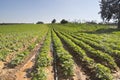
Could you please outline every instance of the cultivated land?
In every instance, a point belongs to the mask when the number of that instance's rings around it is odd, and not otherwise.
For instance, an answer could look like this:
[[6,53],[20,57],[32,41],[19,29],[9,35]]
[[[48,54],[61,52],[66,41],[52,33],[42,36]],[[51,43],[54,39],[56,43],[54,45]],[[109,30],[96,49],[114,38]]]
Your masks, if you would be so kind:
[[8,25],[0,25],[0,80],[119,80],[120,78],[120,30],[115,28],[114,26],[100,25],[94,24],[74,24],[70,23],[68,24],[30,24]]

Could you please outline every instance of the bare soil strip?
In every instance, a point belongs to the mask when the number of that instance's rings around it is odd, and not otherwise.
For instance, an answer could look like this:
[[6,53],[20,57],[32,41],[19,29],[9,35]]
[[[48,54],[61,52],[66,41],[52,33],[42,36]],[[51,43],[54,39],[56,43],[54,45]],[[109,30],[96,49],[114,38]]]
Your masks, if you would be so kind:
[[85,74],[77,64],[75,64],[75,70],[74,68],[75,76],[72,78],[75,80],[86,80],[87,78]]
[[16,72],[16,80],[30,80],[31,77],[30,76],[31,70],[34,64],[34,61],[33,60],[35,59],[35,55],[34,54],[22,68],[20,68],[20,70]]
[[115,80],[120,80],[120,70],[117,72],[113,73],[114,79]]

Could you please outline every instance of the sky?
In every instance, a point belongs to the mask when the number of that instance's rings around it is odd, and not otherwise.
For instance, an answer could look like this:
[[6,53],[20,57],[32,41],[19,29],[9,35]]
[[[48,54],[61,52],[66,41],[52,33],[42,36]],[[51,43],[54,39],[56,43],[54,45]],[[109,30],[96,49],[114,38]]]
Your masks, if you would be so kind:
[[95,20],[99,22],[102,21],[99,14],[98,13],[100,10],[99,1],[101,0],[0,0],[0,23],[29,23],[34,23],[38,21],[42,21],[46,23],[48,23],[52,21],[55,18],[57,21],[58,23],[61,19],[65,19],[71,21],[81,20],[82,21],[88,21]]

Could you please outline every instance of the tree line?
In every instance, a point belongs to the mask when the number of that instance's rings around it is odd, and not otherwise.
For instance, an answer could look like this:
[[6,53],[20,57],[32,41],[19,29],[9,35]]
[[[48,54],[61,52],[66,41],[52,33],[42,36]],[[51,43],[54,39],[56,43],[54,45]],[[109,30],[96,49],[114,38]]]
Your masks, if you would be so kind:
[[[61,24],[65,24],[69,22],[68,21],[64,19],[63,18],[60,22]],[[53,24],[55,24],[56,23],[56,19],[54,19],[50,22]],[[40,21],[39,21],[35,24],[44,24],[44,22]]]

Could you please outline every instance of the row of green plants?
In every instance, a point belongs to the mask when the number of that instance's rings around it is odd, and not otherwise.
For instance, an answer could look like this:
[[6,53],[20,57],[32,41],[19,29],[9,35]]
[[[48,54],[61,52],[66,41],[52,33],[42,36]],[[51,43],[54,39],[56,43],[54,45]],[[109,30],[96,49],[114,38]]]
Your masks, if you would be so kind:
[[[54,29],[55,27],[55,29],[69,33],[73,33],[77,35],[81,34],[87,36],[88,36],[93,40],[97,41],[99,43],[101,44],[99,45],[108,46],[113,49],[114,49],[118,52],[119,49],[120,51],[120,45],[119,47],[120,43],[119,36],[120,35],[118,31],[114,31],[115,29],[110,28],[110,29],[109,28],[109,26],[103,25],[95,25],[81,24],[66,24],[62,25],[55,25]],[[112,30],[113,30],[113,32],[112,32],[108,34],[107,35],[107,30]],[[103,30],[103,33],[98,34],[99,32],[100,30],[102,32]]]
[[17,53],[17,55],[11,60],[9,64],[11,66],[9,67],[14,67],[24,62],[25,59],[32,51],[39,43],[40,45],[40,43],[44,37],[44,36],[46,33],[46,31],[45,31],[41,32],[41,33],[37,39],[38,40],[36,40],[27,47],[28,48],[23,51],[19,53]]
[[[113,54],[113,52],[115,57],[115,55],[119,57],[120,51],[119,40],[118,42],[119,38],[118,36],[117,40],[115,37],[114,39],[116,40],[112,41],[113,40],[112,36],[114,37],[115,35],[113,36],[112,34],[111,37],[112,38],[106,38],[108,39],[104,40],[105,36],[99,36],[99,37],[95,35],[90,35],[82,33],[76,36],[82,37],[95,43],[92,43],[96,45],[96,47],[99,46],[95,44],[100,44],[98,45],[102,48],[98,48],[110,54]],[[111,39],[112,39],[112,40],[111,41]]]
[[95,76],[94,77],[98,79],[99,80],[99,79],[102,80],[113,80],[113,75],[112,77],[111,70],[107,67],[106,67],[103,65],[99,63],[97,63],[91,58],[87,56],[84,50],[83,50],[70,39],[67,37],[58,32],[56,32],[57,34],[61,39],[62,40],[64,41],[68,48],[69,48],[75,52],[75,55],[78,55],[77,59],[78,57],[82,63],[83,64],[86,66],[82,66],[87,68],[91,70],[89,71],[95,74]]
[[93,24],[79,23],[80,24],[73,23],[69,23],[67,24],[56,24],[52,25],[56,27],[53,28],[60,30],[61,31],[72,33],[86,32],[93,32],[99,29],[108,29],[109,27],[110,26],[101,25]]
[[107,46],[103,47],[103,46],[94,41],[92,41],[88,39],[84,38],[84,36],[77,36],[73,34],[72,35],[73,37],[86,43],[87,44],[88,44],[93,47],[106,53],[107,54],[112,55],[110,56],[115,57],[113,58],[117,60],[120,59],[120,51],[118,50],[114,50],[111,48]]
[[8,54],[13,52],[17,52],[21,49],[26,47],[26,46],[30,45],[32,38],[33,40],[33,35],[34,37],[36,36],[31,34],[31,35],[30,37],[28,33],[22,34],[23,33],[18,34],[20,33],[13,33],[15,34],[11,33],[9,34],[4,35],[3,33],[0,39],[0,54],[1,52],[0,56],[0,60],[4,60]]
[[36,63],[36,70],[37,71],[33,72],[33,76],[32,80],[47,80],[47,75],[48,73],[46,71],[46,67],[50,66],[51,64],[52,66],[52,62],[53,60],[51,56],[49,56],[50,49],[51,43],[51,34],[50,30],[47,34],[46,38],[42,46],[38,55],[37,54],[38,57]]
[[[100,35],[93,34],[79,33],[74,35],[77,35],[75,36],[83,37],[90,40],[95,42],[101,45],[102,47],[107,48],[105,47],[109,48],[108,47],[114,50],[120,50],[120,45],[119,47],[120,44],[119,35],[113,34],[108,34],[110,35],[106,34],[101,34],[103,35],[99,34]],[[116,33],[117,33],[117,32],[116,31]]]
[[[96,49],[91,47],[91,46],[85,43],[82,40],[79,40],[65,33],[63,33],[68,38],[71,39],[76,44],[83,48],[86,52],[88,54],[88,56],[90,56],[91,58],[95,59],[97,62],[100,62],[102,64],[111,68],[111,69],[116,70],[118,69],[117,64],[115,63],[114,59],[109,55],[100,51],[95,49]],[[99,61],[97,61],[98,59],[101,59]],[[97,60],[96,60],[97,59]]]
[[56,54],[56,58],[57,64],[56,63],[57,66],[58,74],[62,75],[62,78],[69,79],[73,77],[74,75],[74,62],[72,57],[69,53],[69,52],[65,50],[62,43],[58,37],[55,33],[56,32],[52,31],[52,36],[53,44],[54,54]]
[[32,43],[40,36],[38,35],[42,33],[40,32],[47,31],[48,27],[45,25],[34,25],[30,24],[32,25],[6,25],[0,26],[0,60],[5,61],[6,59],[6,57],[8,54],[17,53],[21,51],[23,50],[21,49],[24,49],[31,45],[31,43]]

